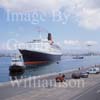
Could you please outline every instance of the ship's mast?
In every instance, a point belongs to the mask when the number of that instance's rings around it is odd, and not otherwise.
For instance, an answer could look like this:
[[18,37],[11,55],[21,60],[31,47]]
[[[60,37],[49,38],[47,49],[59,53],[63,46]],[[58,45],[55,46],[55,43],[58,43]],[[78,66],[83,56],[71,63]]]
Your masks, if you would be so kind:
[[46,33],[44,32],[48,33],[48,32],[45,28],[38,26],[36,26],[36,29],[39,35],[40,40],[42,40],[42,34],[41,33],[43,32]]
[[42,31],[40,27],[38,27],[38,31],[40,40],[42,39],[41,31]]

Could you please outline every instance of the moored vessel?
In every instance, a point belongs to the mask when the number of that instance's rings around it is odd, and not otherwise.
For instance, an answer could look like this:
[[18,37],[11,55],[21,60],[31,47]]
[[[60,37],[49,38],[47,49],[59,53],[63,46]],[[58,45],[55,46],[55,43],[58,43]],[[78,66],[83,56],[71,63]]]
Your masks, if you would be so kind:
[[73,59],[84,59],[84,57],[82,56],[77,56],[73,57]]
[[37,65],[44,64],[56,61],[59,61],[60,60],[62,55],[61,48],[57,45],[56,45],[52,39],[52,37],[51,33],[48,33],[48,39],[40,39],[34,40],[30,42],[25,43],[25,47],[23,48],[19,48],[19,50],[22,55],[24,62],[25,65]]

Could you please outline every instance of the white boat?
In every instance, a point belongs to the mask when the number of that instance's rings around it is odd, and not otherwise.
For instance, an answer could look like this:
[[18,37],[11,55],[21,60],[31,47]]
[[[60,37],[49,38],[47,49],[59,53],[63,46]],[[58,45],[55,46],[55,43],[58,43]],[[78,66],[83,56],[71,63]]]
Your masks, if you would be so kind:
[[73,57],[73,59],[84,59],[84,57],[82,56],[77,56]]
[[11,61],[11,65],[10,66],[9,71],[14,71],[15,72],[24,70],[25,67],[23,62],[22,57],[21,55],[14,55],[16,56],[12,57]]

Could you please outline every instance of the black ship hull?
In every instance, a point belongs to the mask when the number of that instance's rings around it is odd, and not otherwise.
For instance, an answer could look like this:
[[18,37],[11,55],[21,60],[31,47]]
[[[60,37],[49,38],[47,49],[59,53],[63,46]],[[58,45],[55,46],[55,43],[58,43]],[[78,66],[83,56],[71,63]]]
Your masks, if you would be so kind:
[[49,63],[61,60],[61,55],[60,54],[56,55],[57,54],[53,55],[55,54],[49,54],[40,52],[25,50],[19,50],[23,57],[24,63],[26,65],[37,65]]

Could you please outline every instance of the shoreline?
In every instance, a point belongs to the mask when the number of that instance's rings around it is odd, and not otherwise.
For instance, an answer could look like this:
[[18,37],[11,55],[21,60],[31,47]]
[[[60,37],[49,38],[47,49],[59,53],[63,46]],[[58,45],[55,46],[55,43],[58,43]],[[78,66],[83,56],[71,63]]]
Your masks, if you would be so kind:
[[[35,77],[37,79],[47,78],[55,76],[59,74],[60,73],[69,73],[74,71],[78,69],[73,69],[69,70],[60,72],[51,73],[38,76],[31,76],[27,78],[19,79],[19,82],[21,79],[22,83],[25,79],[27,82],[30,77],[32,78]],[[3,86],[10,85],[12,81],[9,81],[8,82],[4,82],[0,83],[0,87]],[[16,80],[13,81],[14,83]]]
[[[60,74],[58,73],[65,74],[70,74],[75,71],[79,71],[79,68],[81,68],[80,72],[81,71],[86,70],[88,69],[96,66],[99,67],[100,65],[99,64],[97,65],[86,66],[75,68],[69,70],[58,72],[46,74],[37,76],[31,76],[27,78],[19,79],[18,80],[18,81],[23,82],[24,81],[28,81],[30,77],[31,78],[40,79],[45,78],[49,79],[51,77],[56,77],[56,75]],[[11,82],[14,82],[12,83],[16,82],[16,80],[12,80],[7,82],[2,82],[0,83],[0,87],[4,86],[11,85]]]

